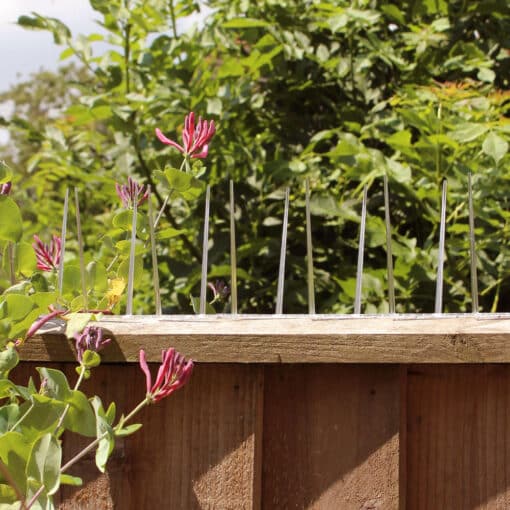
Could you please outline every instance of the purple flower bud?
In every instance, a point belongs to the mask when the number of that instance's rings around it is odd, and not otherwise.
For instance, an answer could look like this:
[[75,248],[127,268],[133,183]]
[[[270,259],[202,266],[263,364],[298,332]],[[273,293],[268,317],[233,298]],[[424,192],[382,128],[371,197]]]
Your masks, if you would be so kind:
[[138,183],[129,176],[127,185],[121,185],[117,183],[115,185],[117,194],[121,200],[124,207],[127,208],[132,208],[135,200],[137,200],[137,206],[139,206],[148,199],[149,194],[149,190],[144,188],[146,187],[142,184]]
[[6,183],[0,185],[0,195],[9,195],[11,190],[12,184],[10,181]]
[[213,285],[210,281],[207,286],[212,290],[213,294],[213,303],[218,301],[222,302],[227,300],[230,294],[230,287],[222,280],[216,280]]
[[83,355],[86,350],[97,352],[110,343],[112,339],[103,337],[103,332],[102,328],[91,326],[87,326],[81,333],[77,333],[74,335],[78,361],[82,363]]

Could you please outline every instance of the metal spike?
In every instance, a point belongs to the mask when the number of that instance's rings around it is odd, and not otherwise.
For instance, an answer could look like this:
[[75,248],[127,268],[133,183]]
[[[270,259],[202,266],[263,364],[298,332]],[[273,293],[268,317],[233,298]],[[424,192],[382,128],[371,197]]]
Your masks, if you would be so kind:
[[478,313],[479,309],[478,296],[477,269],[477,263],[476,250],[475,235],[474,212],[472,189],[471,171],[468,174],[468,198],[469,220],[469,229],[470,251],[471,279],[472,313]]
[[356,281],[356,285],[354,309],[354,314],[361,314],[361,299],[362,281],[363,271],[364,249],[366,222],[367,194],[367,185],[365,185],[363,191],[362,207],[359,242]]
[[286,249],[287,239],[288,221],[289,203],[290,189],[286,188],[285,192],[284,213],[282,231],[282,235],[279,270],[277,288],[276,309],[275,314],[282,314],[283,310],[283,300],[285,271]]
[[135,265],[136,240],[137,220],[137,211],[138,201],[136,195],[132,201],[133,205],[132,230],[131,231],[130,248],[128,272],[128,282],[127,293],[126,314],[128,315],[133,315],[133,301],[134,287]]
[[234,188],[233,180],[230,180],[230,250],[231,272],[231,313],[235,315],[238,311],[237,304],[237,270],[236,247],[235,222],[235,211]]
[[210,198],[210,187],[208,184],[206,191],[205,208],[204,219],[203,238],[202,261],[200,297],[200,307],[199,311],[200,315],[204,315],[206,312],[206,302],[207,280],[208,258],[209,229],[209,220]]
[[315,297],[314,284],[313,261],[313,255],[312,238],[311,225],[310,202],[310,192],[309,179],[306,179],[305,183],[306,191],[305,199],[306,221],[306,231],[307,253],[307,273],[308,295],[308,313],[314,315],[315,313]]
[[78,189],[76,188],[74,189],[75,195],[75,207],[77,230],[77,235],[79,254],[80,271],[83,301],[84,310],[88,310],[88,302],[86,284],[86,275],[84,258],[83,243],[83,238],[82,234],[81,225],[80,211]]
[[64,263],[66,244],[67,225],[68,215],[69,188],[66,188],[65,193],[63,215],[62,221],[61,238],[61,249],[59,265],[58,272],[58,291],[60,296],[62,296],[63,290]]
[[439,245],[438,258],[438,262],[436,284],[435,307],[434,311],[438,314],[442,312],[443,288],[443,273],[445,253],[445,242],[446,220],[446,211],[447,189],[447,181],[445,177],[442,182],[441,206],[440,227]]
[[148,212],[149,228],[151,248],[154,290],[156,315],[162,315],[162,311],[160,291],[159,280],[158,261],[157,257],[155,233],[155,225],[153,215],[152,195],[150,186],[149,185],[148,202]]
[[391,236],[391,221],[390,217],[389,194],[388,179],[386,173],[384,176],[384,197],[385,215],[386,237],[387,267],[388,293],[389,313],[395,313],[395,296],[394,287],[393,264]]

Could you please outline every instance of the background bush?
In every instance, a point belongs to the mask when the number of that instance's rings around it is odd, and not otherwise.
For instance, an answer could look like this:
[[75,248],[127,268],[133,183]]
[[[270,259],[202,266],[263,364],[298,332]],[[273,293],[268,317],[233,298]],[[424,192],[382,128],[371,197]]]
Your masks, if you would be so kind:
[[[59,231],[65,186],[80,187],[87,256],[108,268],[115,243],[126,234],[112,222],[119,207],[113,182],[124,182],[129,174],[153,187],[161,205],[166,193],[156,170],[180,166],[180,155],[154,138],[156,126],[172,138],[180,137],[184,117],[190,110],[216,122],[218,127],[201,180],[212,185],[210,279],[229,277],[228,224],[228,179],[236,182],[240,312],[265,313],[274,311],[284,189],[291,186],[285,312],[307,311],[304,216],[304,181],[311,179],[317,310],[322,313],[349,313],[353,308],[361,194],[364,184],[369,186],[367,247],[363,288],[364,312],[388,311],[382,175],[389,176],[397,312],[433,312],[441,180],[449,178],[444,311],[470,311],[467,199],[467,174],[472,172],[475,196],[480,297],[482,311],[508,311],[510,248],[509,203],[510,7],[500,1],[421,0],[413,1],[209,1],[212,12],[202,27],[179,34],[178,21],[200,8],[195,1],[90,0],[105,32],[74,37],[60,21],[33,14],[18,21],[29,29],[50,30],[63,49],[62,58],[75,57],[75,64],[55,73],[43,73],[3,94],[2,100],[14,100],[14,117],[2,121],[9,126],[12,139],[1,155],[15,171],[14,195],[24,212],[25,228],[46,236]],[[199,187],[196,194],[175,194],[160,226],[159,257],[165,312],[190,312],[189,294],[198,294],[204,193]],[[137,287],[135,306],[137,313],[153,313],[150,257],[147,253]],[[76,257],[76,243],[71,232],[68,258]],[[8,286],[4,257],[0,286]]]

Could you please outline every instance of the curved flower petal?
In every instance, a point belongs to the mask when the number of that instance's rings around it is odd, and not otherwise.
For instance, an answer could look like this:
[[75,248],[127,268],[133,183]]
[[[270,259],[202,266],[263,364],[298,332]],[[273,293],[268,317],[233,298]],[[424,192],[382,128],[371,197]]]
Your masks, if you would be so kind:
[[163,143],[167,145],[169,145],[175,148],[181,152],[181,153],[185,153],[186,152],[184,148],[180,145],[174,141],[168,138],[163,134],[159,128],[156,128],[155,131],[157,138]]
[[191,155],[191,158],[198,158],[203,159],[207,157],[208,155],[208,145],[204,145],[201,152],[199,153],[195,153]]
[[146,377],[146,385],[147,393],[148,395],[151,391],[151,374],[148,365],[146,361],[146,355],[144,350],[142,349],[139,354],[139,362],[140,366]]

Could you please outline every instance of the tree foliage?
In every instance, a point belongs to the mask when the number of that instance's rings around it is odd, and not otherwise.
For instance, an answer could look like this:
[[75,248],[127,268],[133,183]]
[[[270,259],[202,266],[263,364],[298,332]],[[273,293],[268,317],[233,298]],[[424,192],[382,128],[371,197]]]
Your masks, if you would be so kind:
[[[219,127],[204,165],[195,167],[194,178],[212,185],[210,278],[228,278],[228,178],[236,182],[240,312],[274,311],[284,189],[291,186],[285,312],[306,311],[306,278],[304,216],[304,181],[309,177],[312,188],[312,214],[317,302],[319,312],[351,312],[353,305],[361,190],[369,185],[366,262],[363,286],[363,309],[367,312],[387,311],[382,177],[389,175],[397,309],[401,313],[433,310],[441,180],[448,177],[447,259],[445,269],[445,312],[470,310],[469,257],[467,234],[467,174],[472,172],[475,194],[481,307],[485,311],[508,310],[505,298],[509,287],[510,239],[508,207],[509,161],[510,7],[498,0],[338,1],[285,0],[281,1],[211,0],[207,5],[212,9],[203,26],[179,33],[180,22],[201,7],[193,1],[90,0],[100,20],[100,33],[74,37],[60,21],[33,14],[18,20],[26,28],[49,30],[63,47],[62,58],[75,57],[86,70],[74,78],[79,95],[63,106],[60,115],[41,122],[20,106],[9,123],[18,151],[5,153],[15,171],[16,197],[25,202],[25,221],[49,233],[58,230],[65,185],[80,187],[88,257],[109,267],[115,243],[125,234],[113,224],[118,206],[113,184],[135,174],[152,187],[161,206],[171,184],[160,180],[162,170],[179,167],[180,155],[154,138],[156,126],[175,139],[189,110],[215,121]],[[189,294],[198,294],[204,186],[197,186],[195,194],[174,193],[160,228],[159,257],[165,311],[190,311]],[[143,256],[145,269],[137,285],[136,310],[145,313],[152,312],[150,253]],[[31,104],[36,100],[29,95],[16,101]]]

